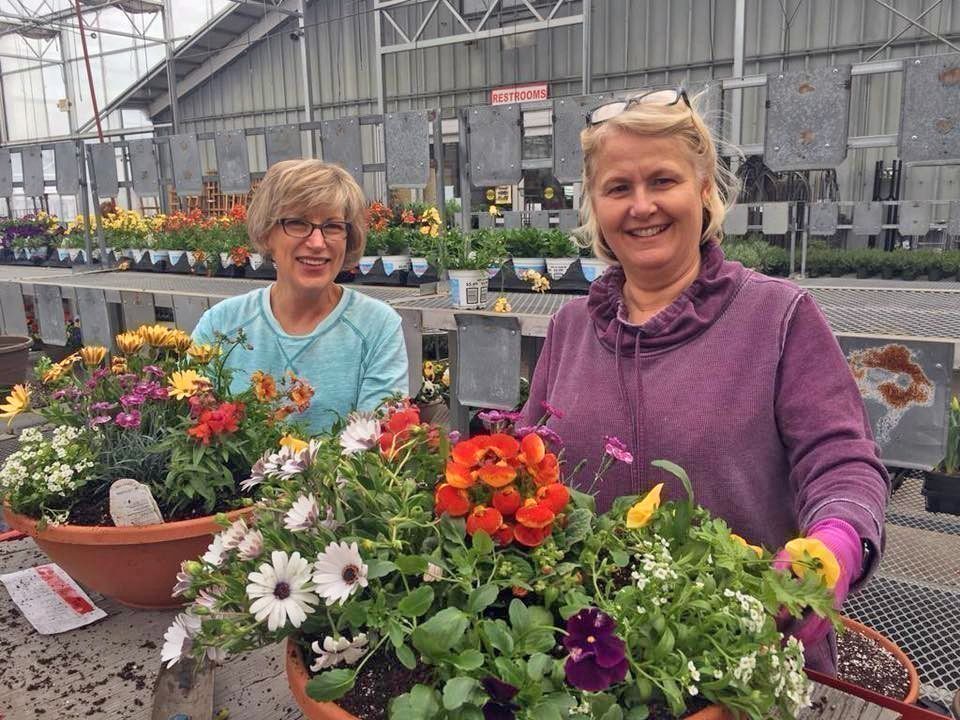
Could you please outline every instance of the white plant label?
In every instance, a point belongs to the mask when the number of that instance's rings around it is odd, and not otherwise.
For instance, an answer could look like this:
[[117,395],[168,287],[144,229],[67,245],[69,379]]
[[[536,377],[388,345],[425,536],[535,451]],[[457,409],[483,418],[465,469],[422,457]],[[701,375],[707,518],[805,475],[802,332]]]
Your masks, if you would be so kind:
[[123,478],[117,480],[111,485],[110,494],[110,514],[116,526],[138,526],[158,524],[163,522],[163,517],[149,487],[132,479]]

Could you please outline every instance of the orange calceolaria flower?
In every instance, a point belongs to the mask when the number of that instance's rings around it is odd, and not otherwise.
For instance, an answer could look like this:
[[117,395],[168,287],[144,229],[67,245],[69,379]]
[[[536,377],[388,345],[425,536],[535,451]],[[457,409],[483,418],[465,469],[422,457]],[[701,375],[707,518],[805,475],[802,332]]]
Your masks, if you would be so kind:
[[469,468],[454,461],[448,461],[445,471],[445,476],[447,483],[458,488],[465,489],[474,485],[476,478]]
[[543,528],[549,526],[555,518],[556,514],[546,505],[534,499],[530,498],[525,501],[523,506],[517,510],[515,515],[518,524],[530,528]]
[[514,538],[518,543],[531,548],[539,546],[552,532],[552,528],[549,526],[542,528],[532,528],[521,525],[517,525],[514,529]]
[[257,398],[262,402],[273,400],[277,395],[277,389],[275,380],[272,376],[257,369],[251,376],[251,381]]
[[503,488],[494,493],[492,497],[492,505],[505,516],[510,516],[514,515],[521,505],[523,499],[516,487],[511,485]]
[[557,514],[561,513],[564,509],[569,501],[570,495],[568,488],[559,482],[537,488],[536,497],[539,502]]
[[541,437],[536,432],[532,432],[523,437],[520,443],[523,461],[529,467],[535,467],[544,459],[546,452],[546,448]]
[[475,506],[467,517],[466,526],[466,530],[468,534],[472,535],[481,530],[492,536],[503,523],[503,518],[501,514],[498,510],[480,504]]
[[435,510],[438,516],[445,513],[453,517],[459,517],[465,515],[470,509],[470,500],[465,491],[445,483],[439,486],[435,492]]
[[560,477],[559,464],[555,454],[549,453],[534,467],[527,466],[537,485],[544,486],[559,482]]
[[498,545],[502,546],[506,546],[513,542],[514,536],[514,525],[510,523],[504,522],[493,535],[493,538]]

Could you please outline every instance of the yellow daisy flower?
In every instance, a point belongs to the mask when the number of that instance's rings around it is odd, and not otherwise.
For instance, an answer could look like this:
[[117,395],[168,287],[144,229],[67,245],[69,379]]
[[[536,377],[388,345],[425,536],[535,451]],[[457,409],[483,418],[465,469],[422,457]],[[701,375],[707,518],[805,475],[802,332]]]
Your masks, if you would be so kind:
[[84,346],[79,352],[83,363],[88,367],[97,367],[102,363],[107,354],[107,348],[102,346]]
[[116,344],[120,352],[125,355],[131,355],[136,353],[144,346],[144,338],[136,331],[119,334],[115,337]]
[[191,336],[187,333],[178,329],[170,331],[167,340],[167,346],[172,348],[181,354],[185,353],[193,344]]
[[30,406],[31,394],[30,388],[22,384],[15,384],[6,400],[5,404],[0,405],[0,418],[7,418],[8,426],[12,423],[13,419],[18,415],[29,410]]
[[162,348],[169,347],[169,340],[172,331],[166,327],[158,324],[153,326],[147,325],[141,326],[136,332],[142,337],[145,343],[155,348]]
[[200,345],[192,345],[187,351],[188,356],[195,362],[199,364],[205,364],[209,362],[220,354],[220,347],[209,344],[202,344]]
[[193,370],[185,370],[172,372],[168,381],[171,396],[178,400],[188,398],[194,395],[210,382],[205,377]]

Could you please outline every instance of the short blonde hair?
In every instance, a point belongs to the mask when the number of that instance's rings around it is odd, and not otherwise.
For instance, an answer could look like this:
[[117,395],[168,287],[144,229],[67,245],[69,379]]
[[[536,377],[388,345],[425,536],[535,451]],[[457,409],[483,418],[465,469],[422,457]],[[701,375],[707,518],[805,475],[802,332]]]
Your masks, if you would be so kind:
[[581,217],[583,223],[579,234],[588,241],[596,257],[614,265],[619,262],[605,240],[594,211],[592,192],[597,170],[597,156],[607,137],[618,131],[646,137],[675,137],[682,141],[692,154],[698,177],[710,181],[703,207],[701,244],[712,239],[720,243],[723,238],[722,224],[727,211],[737,198],[738,180],[718,159],[717,146],[708,127],[699,113],[681,101],[671,105],[637,104],[604,122],[584,129],[580,136],[583,153],[583,177]]
[[269,168],[255,193],[247,214],[247,230],[251,243],[262,252],[267,252],[267,236],[278,220],[290,217],[303,217],[324,207],[337,209],[350,224],[344,265],[349,267],[357,263],[364,252],[366,233],[366,200],[362,190],[353,177],[341,167],[314,159],[279,161]]

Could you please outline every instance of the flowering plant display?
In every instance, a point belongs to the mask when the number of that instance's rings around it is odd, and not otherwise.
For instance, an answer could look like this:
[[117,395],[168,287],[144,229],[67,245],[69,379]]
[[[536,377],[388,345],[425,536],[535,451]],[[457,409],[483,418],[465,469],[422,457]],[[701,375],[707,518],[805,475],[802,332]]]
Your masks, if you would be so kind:
[[18,249],[40,249],[56,242],[56,236],[62,234],[63,230],[56,216],[50,215],[43,211],[20,218],[7,219],[0,221],[0,246]]
[[438,360],[427,360],[422,363],[422,383],[420,389],[415,398],[416,403],[425,404],[440,400],[449,402],[450,371],[449,366],[449,361],[445,359]]
[[434,246],[426,256],[431,265],[442,270],[485,270],[494,265],[501,265],[507,255],[502,233],[488,230],[480,230],[465,234],[457,227],[447,229],[436,238]]
[[286,420],[288,415],[309,405],[312,389],[293,376],[278,381],[263,373],[255,373],[250,387],[239,393],[231,393],[227,356],[245,342],[243,335],[220,339],[213,345],[195,345],[187,333],[155,324],[116,336],[117,352],[112,357],[104,346],[85,346],[57,363],[43,357],[36,367],[36,383],[16,386],[0,409],[8,420],[29,409],[39,413],[57,428],[51,441],[22,433],[20,450],[0,466],[0,495],[16,512],[48,522],[108,523],[107,503],[111,482],[120,478],[134,478],[148,486],[167,520],[236,507],[241,503],[237,485],[260,454],[296,428]]
[[[799,642],[782,642],[774,617],[784,610],[798,616],[806,609],[835,618],[816,560],[797,559],[810,570],[802,580],[772,567],[772,555],[743,541],[692,501],[689,481],[681,468],[660,460],[656,465],[677,477],[689,497],[664,501],[662,485],[644,495],[619,498],[608,513],[596,514],[592,497],[563,485],[563,443],[546,426],[517,427],[518,415],[494,411],[483,416],[489,433],[458,441],[421,422],[415,405],[392,401],[373,414],[353,414],[331,432],[296,447],[275,448],[256,463],[246,486],[262,490],[252,521],[227,522],[202,559],[185,562],[175,590],[193,602],[166,634],[162,657],[170,665],[187,653],[215,658],[294,635],[312,675],[306,690],[315,700],[334,701],[361,718],[645,718],[657,708],[677,714],[715,701],[749,717],[794,717],[810,696]],[[622,442],[608,437],[604,464],[634,461]]]

